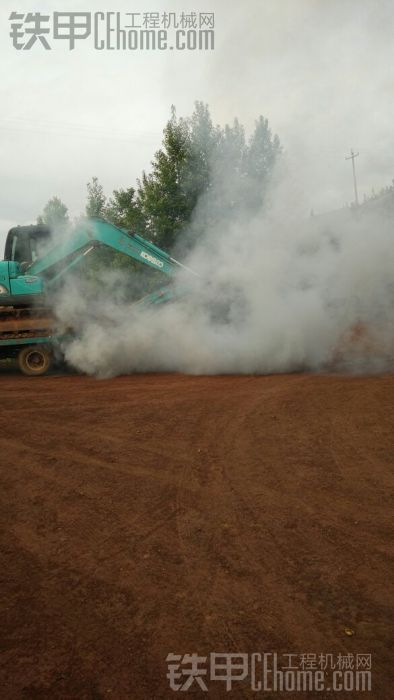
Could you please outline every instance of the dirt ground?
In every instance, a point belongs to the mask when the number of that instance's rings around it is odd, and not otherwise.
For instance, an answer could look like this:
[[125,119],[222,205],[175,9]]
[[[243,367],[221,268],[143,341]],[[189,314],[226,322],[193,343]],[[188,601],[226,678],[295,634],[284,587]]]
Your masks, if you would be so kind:
[[305,697],[300,693],[251,693],[249,680],[235,682],[230,693],[223,682],[206,678],[210,693],[204,693],[195,681],[189,692],[177,693],[169,688],[166,658],[168,654],[252,653],[303,654],[372,654],[372,693],[308,693],[305,698],[358,697],[391,700],[390,611],[390,493],[394,446],[394,376],[359,377],[296,375],[249,377],[194,377],[179,375],[138,375],[102,381],[80,376],[53,376],[29,379],[12,372],[0,373],[1,410],[0,446],[2,501],[1,510],[2,700],[25,699],[129,700],[186,697]]

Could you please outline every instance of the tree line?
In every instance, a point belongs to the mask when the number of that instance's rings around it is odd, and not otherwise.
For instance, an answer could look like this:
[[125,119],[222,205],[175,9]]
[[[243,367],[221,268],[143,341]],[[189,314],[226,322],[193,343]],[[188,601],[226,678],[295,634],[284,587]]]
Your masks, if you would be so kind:
[[[267,119],[261,116],[256,120],[252,134],[247,138],[244,128],[236,118],[232,124],[221,127],[213,123],[208,105],[197,101],[190,117],[178,117],[175,107],[171,107],[171,115],[163,131],[162,145],[152,159],[150,172],[143,172],[136,185],[123,189],[115,189],[108,198],[96,176],[87,185],[85,215],[103,217],[117,226],[142,235],[167,251],[173,250],[175,246],[192,247],[202,232],[220,220],[231,218],[233,211],[253,213],[263,206],[269,181],[282,149],[278,136],[272,133]],[[56,196],[47,203],[37,221],[53,227],[70,225],[68,207]],[[204,216],[198,218],[195,213],[203,201]]]

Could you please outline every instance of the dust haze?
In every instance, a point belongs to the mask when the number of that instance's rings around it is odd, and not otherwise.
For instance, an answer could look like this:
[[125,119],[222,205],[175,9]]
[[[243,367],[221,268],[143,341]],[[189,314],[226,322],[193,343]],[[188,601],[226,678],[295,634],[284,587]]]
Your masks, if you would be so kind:
[[[305,216],[300,184],[288,163],[282,163],[272,179],[263,210],[251,213],[244,208],[223,213],[223,220],[207,229],[185,262],[198,273],[197,277],[182,272],[176,282],[184,290],[178,301],[154,307],[126,303],[118,296],[123,280],[113,279],[118,298],[106,293],[93,298],[74,281],[64,289],[57,305],[58,318],[76,329],[77,337],[64,348],[67,361],[81,371],[102,377],[137,371],[180,371],[190,373],[262,373],[336,370],[361,373],[387,370],[392,366],[394,341],[393,313],[394,291],[393,281],[394,257],[392,226],[392,211],[348,208],[327,217]],[[209,207],[219,207],[215,193],[234,186],[233,175],[218,171],[209,196],[202,197],[196,209],[194,225],[210,219]]]

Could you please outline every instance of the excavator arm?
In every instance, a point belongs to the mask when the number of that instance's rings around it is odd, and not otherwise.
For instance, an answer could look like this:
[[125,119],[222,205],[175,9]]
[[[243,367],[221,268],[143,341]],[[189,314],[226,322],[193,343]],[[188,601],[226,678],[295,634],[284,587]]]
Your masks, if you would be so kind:
[[[127,232],[102,219],[92,218],[81,222],[75,229],[72,234],[65,237],[63,241],[55,243],[45,252],[35,260],[26,264],[13,260],[3,261],[0,265],[0,305],[22,305],[28,303],[27,300],[48,291],[59,279],[64,276],[87,255],[96,248],[104,246],[123,254],[149,267],[158,270],[171,278],[180,268],[186,269],[191,274],[196,274],[155,245],[138,235]],[[158,294],[158,300],[164,295]]]

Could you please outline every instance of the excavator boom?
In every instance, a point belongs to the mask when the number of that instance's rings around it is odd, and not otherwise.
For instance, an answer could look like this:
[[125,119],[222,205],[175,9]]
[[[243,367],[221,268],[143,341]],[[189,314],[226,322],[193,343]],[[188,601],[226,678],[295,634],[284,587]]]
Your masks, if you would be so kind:
[[[95,248],[104,246],[131,258],[170,277],[178,270],[184,266],[154,244],[136,234],[132,234],[102,219],[97,218],[86,220],[80,223],[71,234],[64,236],[64,240],[56,241],[41,255],[32,260],[18,260],[16,256],[0,263],[0,306],[7,305],[19,306],[29,304],[29,299],[48,291],[62,277]],[[16,246],[14,250],[26,250],[26,246]],[[192,270],[188,269],[191,274],[195,274]]]

